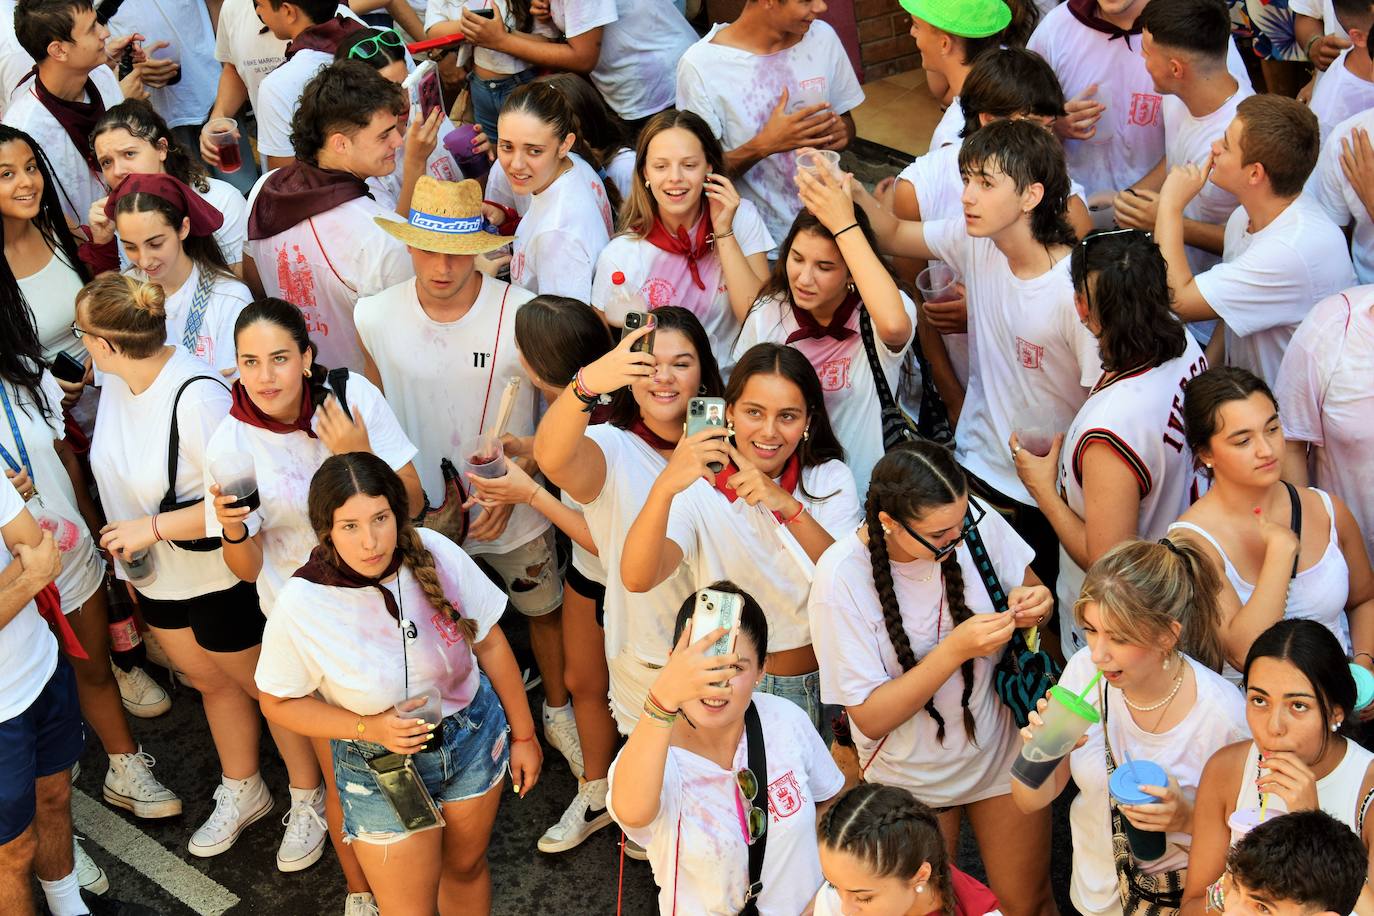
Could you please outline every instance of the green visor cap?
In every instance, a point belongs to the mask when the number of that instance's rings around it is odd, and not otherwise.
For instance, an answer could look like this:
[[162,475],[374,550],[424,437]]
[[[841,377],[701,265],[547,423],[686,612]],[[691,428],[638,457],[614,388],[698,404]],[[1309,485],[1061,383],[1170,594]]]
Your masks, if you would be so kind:
[[953,35],[966,38],[981,38],[994,35],[1006,28],[1013,15],[1005,0],[900,0],[900,5],[911,15]]

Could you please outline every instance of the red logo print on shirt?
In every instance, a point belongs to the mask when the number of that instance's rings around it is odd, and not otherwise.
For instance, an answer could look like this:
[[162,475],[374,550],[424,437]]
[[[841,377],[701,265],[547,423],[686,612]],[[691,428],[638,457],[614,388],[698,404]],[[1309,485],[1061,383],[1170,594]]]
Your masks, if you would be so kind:
[[676,288],[670,281],[660,278],[650,278],[640,290],[651,310],[674,304],[676,293]]
[[292,244],[291,248],[294,253],[294,266],[285,246],[277,250],[277,280],[282,298],[303,309],[317,307],[314,291],[315,286],[312,269],[300,247]]
[[1017,339],[1018,355],[1021,365],[1028,369],[1041,369],[1044,347],[1030,342],[1018,336]]
[[850,360],[847,356],[824,362],[818,369],[818,375],[824,391],[828,392],[841,390],[850,387]]
[[804,801],[800,787],[794,775],[793,771],[789,771],[768,785],[769,806],[775,823],[780,820],[791,816],[801,810]]
[[1129,110],[1129,122],[1134,125],[1153,127],[1158,127],[1161,123],[1162,96],[1150,93],[1133,93]]
[[447,646],[451,647],[463,639],[462,633],[458,623],[442,612],[436,611],[431,618],[431,622],[439,636],[444,640]]

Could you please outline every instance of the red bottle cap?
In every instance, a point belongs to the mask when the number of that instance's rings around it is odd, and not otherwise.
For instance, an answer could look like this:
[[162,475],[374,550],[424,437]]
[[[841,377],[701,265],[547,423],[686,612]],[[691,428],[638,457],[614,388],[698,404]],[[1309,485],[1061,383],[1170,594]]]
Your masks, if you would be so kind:
[[613,273],[611,278],[614,285],[623,285],[626,279],[624,273],[619,271]]

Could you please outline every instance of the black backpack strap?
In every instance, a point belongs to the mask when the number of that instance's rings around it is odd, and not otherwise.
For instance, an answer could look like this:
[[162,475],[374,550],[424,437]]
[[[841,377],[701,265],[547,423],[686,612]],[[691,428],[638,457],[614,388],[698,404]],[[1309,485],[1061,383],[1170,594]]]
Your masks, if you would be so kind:
[[757,900],[763,889],[762,874],[768,835],[769,813],[766,752],[760,718],[755,703],[751,700],[745,716],[748,764],[756,779],[758,789],[751,806],[762,811],[765,827],[763,833],[748,849],[748,883],[745,904],[739,916],[754,916],[758,913]]
[[1282,481],[1288,493],[1290,504],[1290,528],[1298,539],[1299,547],[1294,559],[1290,579],[1296,577],[1301,549],[1302,521],[1302,509],[1300,495],[1296,487],[1286,481]]
[[350,421],[354,420],[349,407],[346,391],[350,371],[346,366],[329,370],[326,377],[328,385],[334,395],[337,402]]
[[861,304],[858,308],[860,332],[864,348],[874,382],[875,389],[882,411],[896,410],[898,407],[885,375],[878,352],[871,320],[865,306]]
[[162,505],[169,505],[176,502],[175,488],[178,465],[179,441],[179,426],[177,413],[181,396],[189,385],[198,380],[211,380],[224,387],[223,382],[213,376],[199,375],[190,378],[183,382],[175,394],[171,412],[168,446],[167,466],[168,470],[168,487]]

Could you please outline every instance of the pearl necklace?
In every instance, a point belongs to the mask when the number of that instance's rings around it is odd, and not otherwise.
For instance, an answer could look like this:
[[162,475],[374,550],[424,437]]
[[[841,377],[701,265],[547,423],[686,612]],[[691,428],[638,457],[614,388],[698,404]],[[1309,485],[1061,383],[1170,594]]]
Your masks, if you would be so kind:
[[1183,680],[1183,667],[1180,663],[1179,672],[1172,689],[1166,697],[1157,703],[1149,705],[1138,705],[1132,702],[1124,691],[1121,691],[1123,699],[1130,709],[1140,712],[1149,712],[1157,710],[1169,704],[1180,690]]

